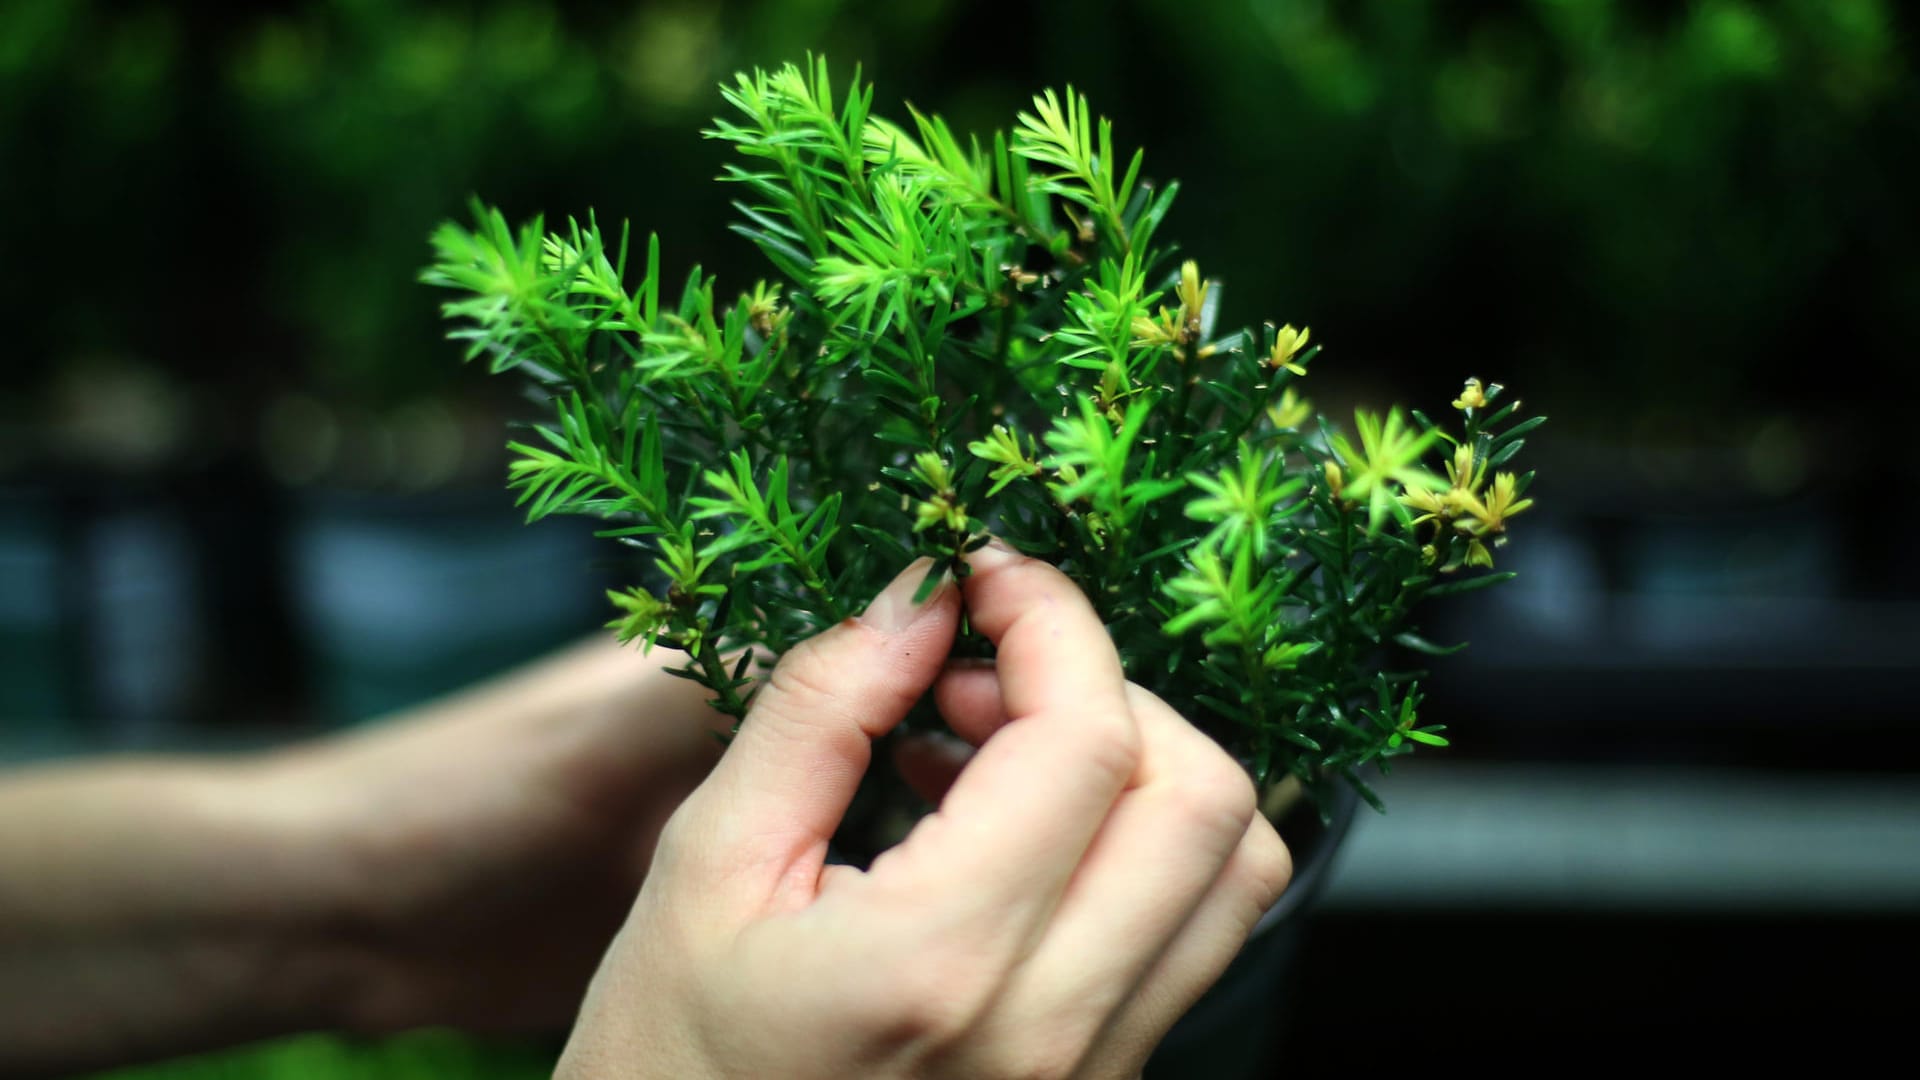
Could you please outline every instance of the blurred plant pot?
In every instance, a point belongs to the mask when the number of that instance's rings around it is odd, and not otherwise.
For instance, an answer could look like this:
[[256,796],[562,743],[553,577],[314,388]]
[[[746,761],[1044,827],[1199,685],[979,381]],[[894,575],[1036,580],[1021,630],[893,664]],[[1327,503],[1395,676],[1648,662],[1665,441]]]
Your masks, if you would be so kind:
[[1299,945],[1305,934],[1311,905],[1324,888],[1356,814],[1359,798],[1352,788],[1340,784],[1329,820],[1323,823],[1315,807],[1301,799],[1285,810],[1277,825],[1293,859],[1293,876],[1284,894],[1262,918],[1244,948],[1215,985],[1177,1022],[1150,1060],[1145,1075],[1150,1080],[1235,1080],[1265,1075],[1282,1036],[1283,991]]
[[607,552],[583,525],[556,520],[529,527],[497,489],[452,489],[405,495],[314,491],[296,498],[289,543],[294,606],[313,660],[314,686],[322,711],[334,720],[359,720],[421,701],[491,675],[599,628],[605,617],[597,590],[578,579],[596,577],[595,565]]

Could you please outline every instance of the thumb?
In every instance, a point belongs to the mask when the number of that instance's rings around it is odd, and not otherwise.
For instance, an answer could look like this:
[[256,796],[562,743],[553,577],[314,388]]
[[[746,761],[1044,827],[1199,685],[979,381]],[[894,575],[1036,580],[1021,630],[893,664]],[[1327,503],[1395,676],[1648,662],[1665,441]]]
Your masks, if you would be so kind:
[[849,619],[798,645],[782,657],[758,693],[735,739],[708,780],[690,800],[688,810],[701,819],[698,832],[730,878],[746,880],[758,899],[776,907],[797,906],[814,898],[830,839],[841,821],[871,758],[871,741],[894,727],[929,687],[948,658],[957,622],[958,590],[947,580],[918,605],[912,599],[932,563],[922,558],[907,567],[855,618]]

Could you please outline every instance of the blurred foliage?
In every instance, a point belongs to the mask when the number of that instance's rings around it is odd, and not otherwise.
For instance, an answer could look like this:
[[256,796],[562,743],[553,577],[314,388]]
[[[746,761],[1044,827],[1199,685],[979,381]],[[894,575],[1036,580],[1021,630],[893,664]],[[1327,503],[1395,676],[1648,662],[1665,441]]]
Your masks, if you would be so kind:
[[1920,328],[1920,264],[1910,258],[1917,121],[1906,10],[1881,0],[1698,0],[1692,3],[1525,0],[1465,5],[1413,0],[962,4],[834,0],[586,5],[292,0],[244,12],[135,3],[16,0],[0,8],[0,230],[10,327],[6,381],[18,389],[79,358],[123,355],[215,390],[211,412],[244,413],[291,384],[337,400],[385,405],[434,392],[476,393],[476,380],[448,364],[411,276],[429,228],[482,189],[517,216],[540,206],[617,206],[723,275],[751,265],[747,246],[726,234],[719,150],[687,139],[718,108],[708,89],[727,71],[818,51],[867,61],[867,72],[967,130],[1006,112],[1029,86],[1073,81],[1108,104],[1121,133],[1208,197],[1186,201],[1173,226],[1226,282],[1229,322],[1283,306],[1370,359],[1382,382],[1425,397],[1448,391],[1461,369],[1531,386],[1572,431],[1619,423],[1602,405],[1631,407],[1646,438],[1667,439],[1678,421],[1757,432],[1784,413],[1831,411],[1832,395],[1809,394],[1801,363],[1822,354],[1911,390],[1909,368],[1890,362]]
[[[425,293],[413,280],[430,229],[482,190],[518,219],[541,207],[614,207],[739,288],[756,260],[747,243],[727,233],[720,149],[689,137],[720,109],[709,89],[725,72],[817,52],[866,63],[867,75],[966,130],[983,130],[1037,86],[1074,82],[1190,191],[1168,225],[1226,286],[1222,319],[1237,324],[1283,309],[1365,364],[1327,364],[1328,384],[1359,372],[1416,400],[1454,393],[1461,370],[1525,387],[1567,442],[1584,429],[1608,440],[1585,487],[1560,467],[1561,499],[1642,508],[1645,486],[1699,467],[1681,448],[1706,442],[1758,491],[1782,494],[1837,475],[1824,507],[1868,520],[1848,538],[1848,564],[1880,562],[1915,587],[1901,532],[1874,520],[1909,456],[1901,423],[1851,423],[1851,413],[1920,390],[1905,354],[1920,335],[1920,243],[1909,192],[1920,189],[1913,8],[1884,0],[1514,0],[1445,5],[1432,0],[1055,0],[1042,4],[867,0],[678,0],[622,5],[275,0],[241,9],[122,0],[0,0],[0,445],[0,465],[67,446],[39,429],[72,415],[71,445],[127,442],[127,461],[212,438],[258,414],[268,456],[309,457],[330,407],[426,409],[428,434],[459,423],[434,397],[475,395],[484,373],[452,363]],[[376,1074],[303,1043],[325,1066],[236,1064],[222,1075]]]
[[[1385,332],[1420,349],[1418,365],[1448,371],[1469,362],[1467,325],[1477,354],[1493,339],[1505,363],[1552,383],[1582,420],[1603,422],[1600,404],[1675,408],[1696,420],[1759,402],[1805,406],[1798,379],[1761,391],[1742,385],[1795,369],[1790,360],[1856,334],[1860,350],[1890,355],[1913,331],[1911,310],[1920,278],[1898,252],[1911,218],[1901,207],[1914,167],[1911,59],[1897,50],[1890,8],[1874,2],[1632,4],[1587,0],[1475,5],[1380,2],[1341,6],[1256,0],[1248,6],[1164,5],[1177,46],[1190,58],[1237,48],[1236,62],[1189,64],[1197,139],[1238,183],[1244,199],[1207,203],[1189,235],[1234,235],[1257,209],[1275,239],[1270,260],[1244,276],[1262,294],[1312,297],[1297,304],[1319,327],[1393,323]],[[1246,139],[1249,118],[1264,116],[1274,137]]]
[[310,1035],[272,1041],[223,1052],[98,1074],[94,1080],[339,1080],[350,1077],[359,1080],[529,1080],[550,1076],[555,1053],[551,1048],[530,1044],[480,1043],[453,1031],[428,1029],[380,1040],[358,1040],[326,1035]]

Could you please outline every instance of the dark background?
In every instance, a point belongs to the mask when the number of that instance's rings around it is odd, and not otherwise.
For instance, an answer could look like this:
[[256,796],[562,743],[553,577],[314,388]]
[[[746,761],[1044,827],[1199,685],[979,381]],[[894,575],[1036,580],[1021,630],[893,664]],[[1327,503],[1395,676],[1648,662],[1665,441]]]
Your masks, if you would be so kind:
[[1072,81],[1183,195],[1165,231],[1225,284],[1227,322],[1293,321],[1325,343],[1311,386],[1323,409],[1396,401],[1441,410],[1467,374],[1502,382],[1553,421],[1529,441],[1538,501],[1500,557],[1522,579],[1436,610],[1430,630],[1474,643],[1436,673],[1431,717],[1449,723],[1456,745],[1387,782],[1392,814],[1360,823],[1277,1009],[1296,1067],[1356,1060],[1475,1061],[1556,1046],[1859,1046],[1890,1039],[1904,995],[1869,992],[1920,958],[1920,731],[1908,698],[1920,648],[1912,407],[1920,326],[1920,129],[1911,8],[1883,0],[1394,2],[714,3],[268,3],[235,15],[214,6],[20,1],[0,4],[0,761],[109,750],[257,745],[358,721],[470,680],[594,628],[619,568],[572,522],[522,528],[502,488],[504,422],[528,411],[439,338],[435,296],[414,282],[430,229],[478,193],[515,216],[598,212],[660,233],[669,263],[702,263],[740,286],[767,272],[728,222],[720,145],[699,138],[731,71],[825,52],[845,78],[862,61],[883,114],[907,98],[971,131],[1006,125],[1034,91]]

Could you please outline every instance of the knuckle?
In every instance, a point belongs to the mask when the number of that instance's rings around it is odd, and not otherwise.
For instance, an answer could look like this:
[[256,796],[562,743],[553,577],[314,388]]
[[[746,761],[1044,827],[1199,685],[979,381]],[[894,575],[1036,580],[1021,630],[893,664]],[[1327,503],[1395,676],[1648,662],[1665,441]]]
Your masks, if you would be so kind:
[[678,883],[687,880],[690,874],[697,878],[711,870],[715,839],[690,800],[675,810],[661,827],[656,840],[647,874],[650,881]]
[[879,1000],[886,1014],[883,1040],[891,1045],[919,1047],[936,1054],[966,1046],[988,1013],[999,988],[999,980],[986,975],[979,964],[949,953],[895,969],[883,979]]
[[661,827],[654,848],[654,861],[667,867],[677,866],[685,862],[687,856],[700,848],[698,839],[689,835],[693,830],[692,815],[685,803],[666,818],[667,819]]
[[1076,1017],[1056,1017],[1052,1023],[1040,1024],[1028,1019],[1011,1026],[986,1032],[981,1046],[972,1056],[977,1067],[967,1074],[1022,1080],[1066,1080],[1082,1076],[1094,1044],[1095,1028]]
[[1179,800],[1197,828],[1216,830],[1231,840],[1237,841],[1246,831],[1257,814],[1257,796],[1253,785],[1245,770],[1222,752],[1215,749],[1204,758],[1182,772],[1179,784]]
[[1090,1048],[1088,1040],[1074,1037],[1071,1033],[1056,1031],[1038,1035],[1027,1043],[1016,1062],[1005,1074],[1025,1080],[1068,1080],[1079,1075],[1082,1063]]
[[1244,829],[1258,813],[1256,790],[1251,778],[1241,766],[1223,753],[1217,754],[1210,786],[1220,802],[1220,811]]
[[1134,775],[1140,766],[1143,754],[1142,740],[1136,723],[1129,716],[1124,723],[1102,723],[1096,737],[1087,740],[1085,755],[1089,767],[1103,775],[1116,778],[1123,782]]
[[870,628],[853,622],[841,624],[790,649],[769,672],[764,689],[756,699],[756,709],[764,709],[788,721],[827,719],[835,722],[858,721],[864,730],[877,718],[901,713],[918,699],[930,677],[922,678],[914,669],[912,654],[889,646]]
[[799,715],[809,713],[823,704],[837,701],[839,686],[831,666],[816,643],[810,640],[791,649],[778,662],[768,676],[767,688],[772,694],[763,695],[763,700],[769,698],[783,712]]
[[1262,914],[1278,900],[1289,884],[1293,868],[1290,851],[1274,829],[1261,818],[1255,822],[1249,833],[1245,851],[1246,873],[1251,890]]
[[919,995],[904,1003],[897,1018],[899,1041],[937,1050],[944,1050],[965,1044],[979,1016],[959,996]]
[[684,862],[685,856],[693,847],[687,835],[686,814],[677,808],[662,825],[655,841],[650,872],[654,870],[670,871]]

